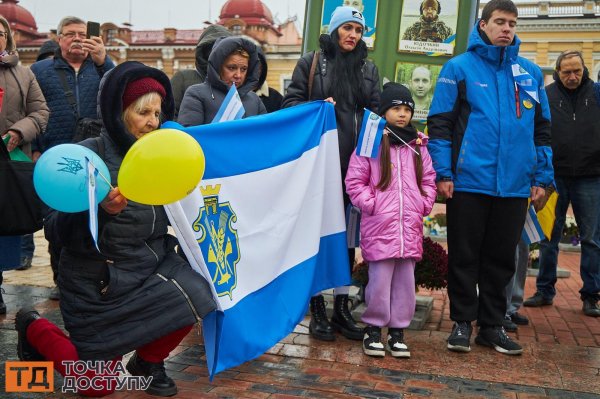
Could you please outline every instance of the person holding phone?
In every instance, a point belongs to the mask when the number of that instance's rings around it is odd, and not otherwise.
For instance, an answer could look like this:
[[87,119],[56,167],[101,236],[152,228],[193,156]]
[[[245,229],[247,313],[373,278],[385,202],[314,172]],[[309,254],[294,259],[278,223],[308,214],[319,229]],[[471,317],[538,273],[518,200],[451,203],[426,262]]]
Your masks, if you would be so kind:
[[[97,118],[97,97],[100,80],[107,71],[113,68],[114,64],[108,56],[102,39],[99,35],[99,29],[88,38],[86,22],[78,17],[69,16],[62,19],[58,26],[58,43],[60,50],[56,52],[55,57],[47,59],[34,63],[31,68],[41,88],[50,110],[48,124],[43,136],[36,142],[32,146],[34,160],[38,158],[42,152],[56,145],[72,142],[76,132],[77,119],[82,118]],[[58,276],[58,263],[61,247],[60,243],[52,236],[47,235],[52,268],[55,282]],[[50,298],[56,300],[61,297],[56,287],[50,294]]]

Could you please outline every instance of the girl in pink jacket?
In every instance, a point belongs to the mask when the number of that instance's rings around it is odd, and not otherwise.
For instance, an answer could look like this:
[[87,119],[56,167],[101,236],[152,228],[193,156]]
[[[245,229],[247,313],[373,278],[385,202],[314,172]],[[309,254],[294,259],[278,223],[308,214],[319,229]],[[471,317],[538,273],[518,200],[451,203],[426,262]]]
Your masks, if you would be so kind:
[[403,329],[408,327],[415,311],[416,304],[414,271],[415,263],[422,258],[423,226],[423,217],[430,213],[436,197],[435,174],[427,147],[427,137],[412,126],[410,122],[414,111],[414,102],[408,88],[396,83],[387,83],[382,93],[379,114],[385,117],[387,123],[378,158],[370,158],[352,155],[345,181],[347,191],[353,204],[361,210],[361,238],[360,245],[363,257],[369,264],[369,279],[365,296],[367,307],[361,319],[366,325],[363,341],[364,353],[371,356],[385,357],[385,348],[381,341],[381,327],[388,327],[387,345],[392,356],[408,358],[411,352],[404,342]]

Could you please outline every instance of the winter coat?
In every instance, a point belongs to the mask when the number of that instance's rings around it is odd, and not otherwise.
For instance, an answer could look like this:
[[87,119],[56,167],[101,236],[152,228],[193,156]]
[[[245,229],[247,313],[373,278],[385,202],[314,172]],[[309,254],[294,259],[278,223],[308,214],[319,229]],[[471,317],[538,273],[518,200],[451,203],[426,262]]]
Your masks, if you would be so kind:
[[29,68],[18,65],[19,59],[18,54],[14,53],[0,57],[0,86],[4,92],[0,115],[0,135],[4,135],[9,129],[21,133],[23,139],[20,147],[27,155],[31,156],[31,148],[30,143],[43,132],[47,124],[49,116],[49,110],[44,97],[34,75]]
[[[174,251],[177,239],[167,234],[168,219],[162,206],[151,206],[129,201],[125,209],[117,215],[110,215],[98,206],[98,242],[100,253],[95,249],[88,227],[88,213],[54,213],[49,223],[52,234],[57,235],[63,246],[60,259],[58,283],[61,291],[60,305],[66,329],[82,360],[106,360],[115,358],[179,329],[196,323],[216,307],[207,281],[192,269],[188,263]],[[98,138],[85,140],[81,144],[100,154],[108,167],[113,186],[117,184],[117,175],[125,153],[136,139],[125,129],[121,116],[123,91],[129,81],[146,76],[153,77],[164,85],[167,92],[162,111],[167,119],[172,119],[174,106],[168,78],[161,72],[137,62],[129,62],[113,69],[101,86],[99,97],[105,129],[100,138],[105,151],[100,150]]]
[[89,55],[81,66],[77,74],[67,61],[63,58],[59,48],[52,59],[46,59],[35,63],[30,67],[37,79],[51,112],[47,127],[37,149],[44,151],[56,145],[71,142],[76,131],[76,114],[66,97],[64,88],[57,71],[65,71],[67,82],[73,93],[80,117],[93,118],[98,118],[97,111],[97,98],[99,82],[105,72],[113,68],[114,64],[107,55],[104,65],[100,67],[96,66]]
[[182,99],[188,87],[197,84],[203,83],[207,75],[208,59],[209,55],[216,40],[221,37],[227,37],[232,35],[231,31],[220,25],[214,24],[207,27],[200,36],[195,51],[195,69],[187,69],[176,72],[172,77],[171,82],[175,104],[175,117],[177,118]]
[[353,204],[361,210],[360,239],[360,246],[363,258],[367,261],[376,261],[393,258],[410,258],[418,261],[422,258],[423,244],[423,217],[430,213],[436,198],[435,173],[426,145],[429,139],[419,131],[420,145],[415,139],[408,144],[412,147],[419,145],[423,164],[423,176],[421,185],[426,195],[422,195],[417,184],[414,162],[415,153],[405,145],[390,145],[390,157],[392,165],[392,172],[390,184],[384,191],[376,188],[381,178],[380,158],[371,158],[359,156],[353,153],[350,159],[348,171],[345,180],[346,190]]
[[252,42],[240,37],[229,37],[216,42],[209,57],[207,76],[205,82],[188,88],[182,101],[177,121],[184,126],[195,126],[211,123],[221,106],[230,88],[220,79],[219,71],[226,58],[236,49],[240,47],[244,48],[250,56],[246,78],[243,84],[237,90],[245,110],[244,117],[259,115],[267,113],[266,109],[257,95],[253,91],[256,87],[260,73],[257,48]]
[[[500,197],[529,197],[531,187],[549,185],[553,180],[550,140],[550,113],[540,68],[530,61],[518,56],[520,41],[515,35],[513,43],[505,48],[486,43],[478,29],[474,29],[470,37],[468,51],[449,60],[442,69],[438,78],[428,118],[429,149],[438,178],[454,180],[454,191],[477,193]],[[517,64],[530,74],[537,83],[538,103],[528,97],[522,88],[516,93],[512,67]]]
[[595,83],[585,75],[580,86],[570,95],[569,91],[564,87],[557,75],[554,82],[546,87],[552,118],[552,140],[553,162],[555,175],[565,177],[594,176],[600,175],[600,124],[598,120],[600,112],[600,83]]
[[[330,72],[330,68],[322,50],[318,54],[319,60],[315,71],[311,95],[309,99],[309,92],[308,83],[310,71],[314,56],[314,52],[309,52],[300,58],[294,70],[291,83],[283,100],[282,109],[314,100],[321,100],[330,97],[333,85],[337,83],[335,77]],[[335,108],[341,162],[342,176],[345,176],[351,154],[356,147],[359,132],[361,127],[364,110],[342,108],[338,104]],[[369,95],[368,102],[371,110],[376,111],[379,106],[380,95],[379,78],[377,67],[371,62],[366,59],[363,68],[363,74],[367,91]]]

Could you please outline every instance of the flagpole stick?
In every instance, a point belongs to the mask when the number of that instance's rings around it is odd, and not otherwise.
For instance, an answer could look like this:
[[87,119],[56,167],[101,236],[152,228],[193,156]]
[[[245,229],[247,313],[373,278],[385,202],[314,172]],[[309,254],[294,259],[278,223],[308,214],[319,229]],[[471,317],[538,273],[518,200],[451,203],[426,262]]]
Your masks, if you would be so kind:
[[87,158],[88,162],[98,171],[98,173],[102,178],[110,187],[111,189],[115,189],[114,188],[111,183],[100,171],[93,163],[89,158]]
[[419,156],[420,154],[413,148],[401,138],[397,135],[391,130],[387,127],[385,127],[385,130],[389,133],[390,133],[395,137],[398,139],[414,152],[416,154]]

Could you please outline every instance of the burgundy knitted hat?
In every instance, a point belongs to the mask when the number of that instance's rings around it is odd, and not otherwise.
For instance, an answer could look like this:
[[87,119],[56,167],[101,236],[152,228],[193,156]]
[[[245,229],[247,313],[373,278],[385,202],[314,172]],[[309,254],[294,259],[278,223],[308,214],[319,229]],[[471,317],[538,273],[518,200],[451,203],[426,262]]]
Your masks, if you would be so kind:
[[166,96],[166,92],[163,86],[156,80],[149,77],[145,77],[128,83],[122,97],[123,105],[123,111],[125,109],[139,98],[147,93],[154,92],[158,93],[163,100]]

